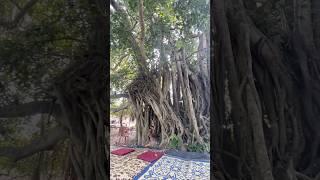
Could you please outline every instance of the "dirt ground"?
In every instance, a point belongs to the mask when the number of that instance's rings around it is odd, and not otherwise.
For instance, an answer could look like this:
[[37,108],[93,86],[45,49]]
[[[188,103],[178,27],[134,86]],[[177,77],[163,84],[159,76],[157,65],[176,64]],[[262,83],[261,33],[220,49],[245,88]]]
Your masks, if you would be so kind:
[[110,146],[121,145],[125,146],[126,145],[131,145],[135,144],[135,132],[136,134],[135,127],[135,122],[130,122],[129,119],[124,119],[123,122],[123,126],[128,127],[130,128],[129,135],[128,143],[124,143],[124,138],[122,138],[120,144],[115,144],[119,141],[119,137],[120,137],[118,134],[120,125],[119,120],[117,117],[111,117],[110,120]]
[[[119,140],[119,136],[118,134],[119,128],[110,128],[111,132],[110,133],[110,145],[113,146],[118,145],[116,144]],[[135,129],[131,129],[130,132],[129,139],[127,144],[124,143],[124,138],[121,139],[120,145],[133,145],[135,142]]]

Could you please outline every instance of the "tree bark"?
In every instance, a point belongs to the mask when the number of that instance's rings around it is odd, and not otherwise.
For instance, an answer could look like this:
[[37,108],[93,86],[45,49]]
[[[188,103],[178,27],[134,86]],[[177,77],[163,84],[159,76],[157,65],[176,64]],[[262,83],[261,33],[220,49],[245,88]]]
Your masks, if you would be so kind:
[[61,111],[59,105],[49,101],[34,101],[36,102],[31,102],[23,104],[21,104],[15,105],[17,104],[10,105],[3,107],[0,108],[0,117],[4,118],[17,117],[31,116],[37,114],[42,114],[47,113],[48,115],[51,111],[53,116],[55,116],[62,112]]
[[[225,114],[225,101],[222,97],[226,96],[225,88],[229,88],[231,103],[231,122],[235,130],[234,138],[224,138],[225,133],[232,134],[232,130],[216,128],[214,141],[215,149],[229,150],[241,158],[232,160],[217,151],[217,162],[222,169],[223,176],[227,179],[301,179],[304,175],[295,171],[308,167],[304,174],[315,176],[316,169],[310,170],[314,160],[318,158],[319,140],[317,130],[319,126],[315,119],[319,106],[316,102],[318,98],[312,94],[319,81],[317,77],[319,70],[315,50],[315,37],[314,16],[310,14],[313,1],[307,0],[298,0],[291,3],[282,0],[282,6],[293,7],[294,11],[289,11],[276,3],[262,2],[258,7],[255,1],[248,1],[244,2],[236,0],[224,1],[215,0],[213,6],[215,29],[210,31],[215,31],[214,62],[215,82],[214,90],[215,112],[214,125],[220,127],[229,121]],[[276,24],[262,24],[258,21],[268,22],[272,21]],[[229,83],[227,87],[224,83],[226,79]],[[292,31],[285,28],[292,26]],[[301,93],[305,95],[300,99]]]
[[36,139],[29,144],[23,147],[5,147],[0,149],[0,156],[4,156],[9,158],[13,160],[13,161],[17,161],[30,156],[36,153],[43,151],[52,149],[58,142],[66,138],[67,136],[67,131],[60,127],[56,127],[56,128],[51,129],[48,133],[41,137]]
[[28,1],[24,7],[20,9],[20,12],[14,17],[13,21],[8,21],[0,20],[0,26],[2,26],[8,29],[12,29],[16,27],[19,23],[25,16],[30,9],[37,3],[38,3],[39,0],[32,0]]

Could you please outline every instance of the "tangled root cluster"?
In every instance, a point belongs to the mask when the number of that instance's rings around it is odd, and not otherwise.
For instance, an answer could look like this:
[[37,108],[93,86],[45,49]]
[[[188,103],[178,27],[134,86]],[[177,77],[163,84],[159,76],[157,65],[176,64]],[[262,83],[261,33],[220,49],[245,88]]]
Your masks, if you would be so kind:
[[55,83],[55,87],[62,110],[66,118],[66,122],[63,124],[64,128],[68,130],[71,144],[69,153],[73,164],[73,169],[79,177],[81,179],[85,179],[85,177],[91,177],[94,179],[105,179],[106,177],[105,169],[107,160],[105,146],[107,138],[105,137],[106,129],[106,107],[106,75],[105,73],[106,63],[99,58],[93,58],[89,60],[79,61],[72,65],[70,69],[67,69]]
[[155,85],[155,83],[153,79],[152,78],[145,75],[138,75],[136,79],[130,84],[127,87],[128,91],[130,95],[141,94],[147,94],[154,89]]

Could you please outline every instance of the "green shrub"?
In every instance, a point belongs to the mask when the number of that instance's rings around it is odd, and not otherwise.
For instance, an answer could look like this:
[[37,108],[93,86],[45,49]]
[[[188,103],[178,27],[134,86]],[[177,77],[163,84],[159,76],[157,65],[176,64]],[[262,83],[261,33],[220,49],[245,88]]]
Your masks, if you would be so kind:
[[210,144],[208,143],[201,144],[197,143],[195,144],[187,144],[189,145],[187,147],[188,151],[195,152],[210,152]]
[[182,143],[181,137],[180,139],[176,134],[172,134],[169,139],[169,148],[173,149],[177,149],[181,147]]

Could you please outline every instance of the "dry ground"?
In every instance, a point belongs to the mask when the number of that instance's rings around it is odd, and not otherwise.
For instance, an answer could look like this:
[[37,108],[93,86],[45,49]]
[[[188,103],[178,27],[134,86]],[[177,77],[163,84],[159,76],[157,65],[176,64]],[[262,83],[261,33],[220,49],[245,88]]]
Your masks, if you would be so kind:
[[[119,139],[119,137],[118,133],[120,125],[119,123],[119,119],[115,117],[111,117],[110,120],[110,146],[115,146]],[[123,125],[130,128],[130,132],[129,139],[127,144],[124,144],[124,138],[121,139],[121,145],[125,146],[126,145],[133,145],[135,142],[135,132],[136,134],[135,127],[135,122],[130,122],[128,118],[123,120]],[[115,121],[115,123],[111,123],[111,120]]]

